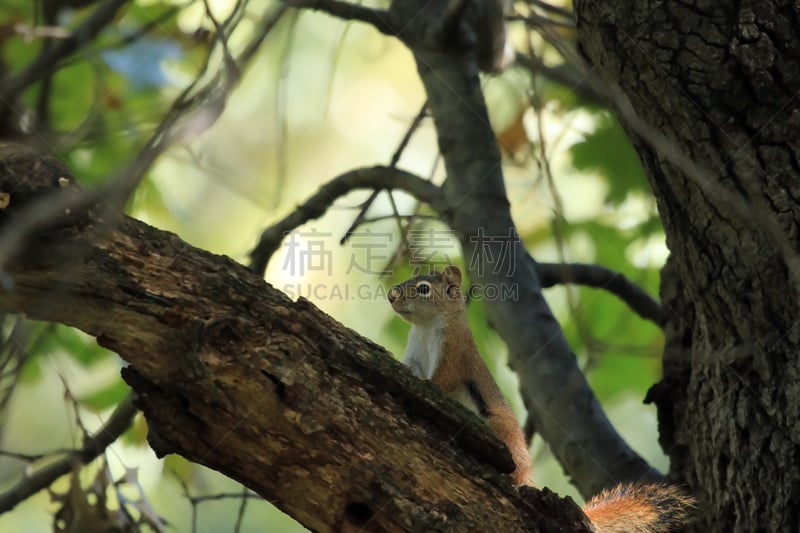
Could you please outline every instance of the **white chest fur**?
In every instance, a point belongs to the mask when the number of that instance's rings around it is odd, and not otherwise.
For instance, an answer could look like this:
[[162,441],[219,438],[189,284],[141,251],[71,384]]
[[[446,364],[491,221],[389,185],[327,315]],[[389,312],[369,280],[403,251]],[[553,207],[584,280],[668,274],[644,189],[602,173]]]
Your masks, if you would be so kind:
[[432,379],[441,359],[443,346],[443,327],[439,324],[432,324],[427,326],[413,325],[409,334],[408,342],[403,361],[411,370],[414,375],[423,379]]

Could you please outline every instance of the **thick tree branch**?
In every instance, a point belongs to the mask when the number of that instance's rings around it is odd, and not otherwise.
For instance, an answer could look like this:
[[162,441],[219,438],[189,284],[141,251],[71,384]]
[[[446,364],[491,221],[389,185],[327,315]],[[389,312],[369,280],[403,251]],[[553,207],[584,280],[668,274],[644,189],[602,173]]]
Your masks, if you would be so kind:
[[645,291],[622,274],[602,266],[593,264],[537,263],[536,267],[543,288],[548,288],[558,284],[575,284],[584,285],[605,290],[617,296],[639,315],[661,327],[663,320],[663,310],[660,304]]
[[663,224],[670,256],[662,272],[661,296],[665,309],[664,379],[647,395],[658,407],[660,437],[663,449],[670,456],[672,476],[685,481],[703,502],[693,531],[709,533],[736,531],[787,531],[800,529],[800,493],[797,489],[800,415],[800,357],[798,325],[799,263],[797,229],[800,224],[798,141],[800,137],[797,103],[800,90],[800,10],[789,0],[712,1],[701,4],[674,0],[574,1],[580,49],[595,71],[615,87],[615,108],[645,167]]
[[[588,531],[580,509],[548,492],[528,489],[518,492],[502,473],[514,468],[507,450],[475,416],[447,399],[430,383],[418,380],[381,348],[338,323],[305,300],[292,301],[244,267],[228,259],[193,248],[176,237],[131,219],[105,231],[94,231],[100,223],[91,213],[60,218],[30,237],[25,248],[5,265],[14,287],[0,291],[0,312],[23,312],[32,318],[59,322],[80,328],[129,362],[122,375],[138,395],[136,403],[148,420],[150,444],[158,454],[177,453],[239,481],[316,531],[378,530],[539,531]],[[38,166],[13,160],[0,161],[0,190],[13,190],[10,206],[0,212],[0,233],[14,224],[16,211],[57,185],[68,169],[52,164]]]
[[137,410],[133,403],[132,396],[129,396],[119,404],[106,423],[93,435],[86,438],[82,446],[55,462],[25,477],[11,489],[0,495],[0,514],[9,511],[22,501],[36,493],[50,486],[55,480],[71,471],[76,461],[86,465],[104,452],[108,446],[118,439],[130,425]]
[[400,189],[410,194],[418,200],[429,204],[438,211],[443,208],[440,191],[434,184],[415,175],[392,167],[377,167],[365,168],[350,171],[335,178],[323,186],[305,202],[284,218],[263,231],[256,246],[251,253],[251,269],[255,272],[263,275],[269,260],[288,233],[308,221],[322,216],[337,199],[358,188],[387,189]]

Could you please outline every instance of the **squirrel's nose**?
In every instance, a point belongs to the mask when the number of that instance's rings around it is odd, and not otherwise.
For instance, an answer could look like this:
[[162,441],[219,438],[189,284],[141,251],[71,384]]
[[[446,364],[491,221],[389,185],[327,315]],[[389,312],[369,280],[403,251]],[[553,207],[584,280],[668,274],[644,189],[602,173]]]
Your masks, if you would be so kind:
[[395,300],[401,296],[401,291],[399,287],[400,286],[395,286],[389,291],[388,295],[388,299],[391,305]]

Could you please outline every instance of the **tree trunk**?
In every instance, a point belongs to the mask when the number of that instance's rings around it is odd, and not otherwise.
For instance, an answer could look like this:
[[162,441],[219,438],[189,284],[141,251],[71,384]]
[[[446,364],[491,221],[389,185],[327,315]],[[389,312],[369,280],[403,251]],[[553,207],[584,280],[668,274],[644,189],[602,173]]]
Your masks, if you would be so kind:
[[595,66],[628,96],[637,114],[706,171],[701,180],[690,176],[630,128],[657,200],[671,256],[662,278],[662,300],[671,314],[667,327],[663,381],[651,390],[650,398],[658,405],[662,445],[671,458],[673,475],[686,482],[700,501],[696,531],[799,531],[800,527],[800,391],[797,262],[800,185],[800,35],[800,9],[795,1],[745,1],[713,0],[698,2],[624,0],[612,3],[575,0],[582,49]]
[[[330,318],[306,300],[294,302],[234,261],[191,247],[175,236],[126,217],[111,227],[100,220],[97,207],[88,213],[69,212],[38,227],[16,254],[4,257],[0,312],[23,312],[32,318],[58,322],[83,329],[130,363],[122,375],[138,395],[137,404],[148,420],[150,444],[157,454],[176,453],[240,481],[315,531],[489,531],[588,531],[584,516],[569,498],[563,500],[550,492],[527,488],[517,491],[504,474],[515,468],[507,450],[477,418],[445,397],[430,383],[418,380],[381,348]],[[78,192],[67,169],[52,160],[0,154],[0,193],[9,193],[9,204],[0,210],[0,250],[6,250],[8,240],[32,214],[52,208],[56,199]]]

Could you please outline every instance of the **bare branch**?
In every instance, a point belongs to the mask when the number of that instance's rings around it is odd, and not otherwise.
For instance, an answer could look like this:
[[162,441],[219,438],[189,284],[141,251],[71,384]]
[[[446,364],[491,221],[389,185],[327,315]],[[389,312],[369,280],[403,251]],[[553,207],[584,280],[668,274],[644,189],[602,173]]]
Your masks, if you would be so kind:
[[537,263],[537,270],[543,288],[548,288],[558,284],[575,284],[588,286],[605,290],[617,296],[623,301],[634,311],[642,317],[662,327],[663,311],[661,305],[644,290],[622,274],[602,266],[593,264],[567,263]]
[[130,425],[137,410],[133,404],[132,395],[128,395],[117,407],[103,427],[93,435],[86,438],[81,448],[74,450],[66,456],[59,460],[26,477],[8,491],[0,495],[0,514],[13,509],[17,504],[39,491],[51,485],[55,480],[71,471],[75,462],[87,464],[103,453],[109,445],[115,441]]
[[378,166],[350,171],[335,178],[323,186],[312,196],[283,219],[263,231],[256,246],[250,254],[251,260],[250,268],[257,273],[263,275],[269,260],[288,233],[308,221],[322,216],[337,199],[356,189],[370,188],[378,190],[389,189],[398,189],[407,192],[420,201],[430,204],[435,210],[440,212],[444,210],[439,189],[436,185],[413,174],[396,168]]
[[286,3],[289,7],[300,8],[305,8],[323,12],[335,17],[347,20],[359,21],[367,23],[371,25],[380,32],[387,35],[396,35],[398,26],[392,24],[390,15],[387,11],[370,8],[348,2],[344,2],[337,0],[290,0]]
[[198,508],[200,503],[211,501],[218,501],[228,499],[241,499],[238,509],[236,521],[233,529],[234,533],[240,531],[247,503],[251,499],[256,499],[263,501],[262,497],[251,491],[246,486],[242,486],[242,491],[235,493],[231,493],[223,492],[205,495],[193,496],[190,491],[188,486],[181,476],[173,472],[182,489],[184,495],[190,504],[192,509],[191,519],[192,529],[192,533],[197,531]]

